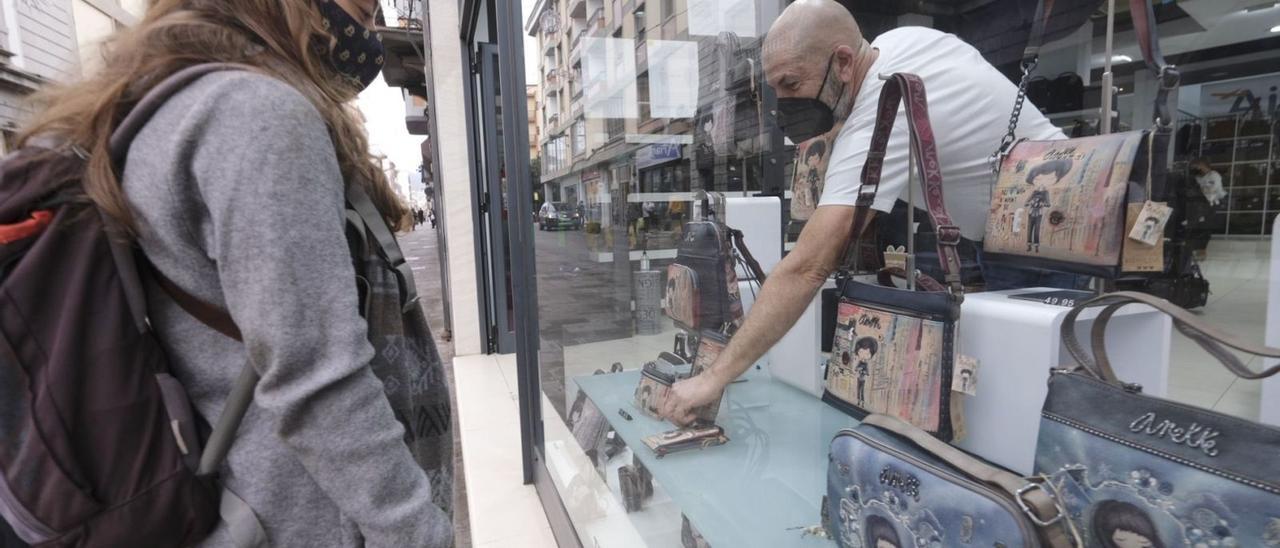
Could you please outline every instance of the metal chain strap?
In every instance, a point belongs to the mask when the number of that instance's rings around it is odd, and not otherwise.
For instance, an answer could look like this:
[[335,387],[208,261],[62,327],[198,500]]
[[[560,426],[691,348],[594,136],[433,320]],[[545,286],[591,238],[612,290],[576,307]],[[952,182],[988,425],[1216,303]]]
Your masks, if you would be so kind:
[[1006,133],[1002,139],[998,148],[989,159],[990,168],[993,173],[998,173],[1001,164],[1012,148],[1016,140],[1016,130],[1026,98],[1031,73],[1037,64],[1036,59],[1022,65],[1022,76],[1018,86],[1017,95]]

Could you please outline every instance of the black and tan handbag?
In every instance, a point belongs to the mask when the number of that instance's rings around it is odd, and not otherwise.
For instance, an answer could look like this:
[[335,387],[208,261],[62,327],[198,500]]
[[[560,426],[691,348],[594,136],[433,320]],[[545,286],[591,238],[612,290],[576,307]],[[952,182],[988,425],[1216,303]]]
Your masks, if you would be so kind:
[[[1162,265],[1161,241],[1151,246],[1124,236],[1136,222],[1145,202],[1162,196],[1167,154],[1174,120],[1168,108],[1169,92],[1178,86],[1179,72],[1164,60],[1159,49],[1154,17],[1150,0],[1129,0],[1134,24],[1147,65],[1159,75],[1153,128],[1149,129],[1055,141],[1017,140],[1016,129],[1053,1],[1041,0],[1023,61],[1023,76],[1007,133],[992,161],[997,173],[984,240],[984,261],[1112,278],[1124,271],[1158,271]],[[1140,263],[1139,256],[1156,258]]]
[[[851,266],[847,263],[841,284],[832,354],[826,370],[824,401],[860,419],[870,412],[896,416],[944,440],[951,440],[955,433],[951,391],[954,358],[955,328],[963,292],[960,281],[960,260],[956,249],[961,233],[948,215],[943,201],[942,178],[934,136],[928,117],[927,100],[922,80],[913,74],[893,74],[882,89],[874,134],[862,174],[862,187],[856,203],[853,226],[855,231],[867,224],[878,186],[889,137],[904,95],[914,166],[919,173],[929,214],[937,231],[937,248],[947,288],[918,273],[905,290],[883,283],[874,284],[855,281],[848,275]],[[846,250],[846,263],[854,254],[857,242],[851,237]]]

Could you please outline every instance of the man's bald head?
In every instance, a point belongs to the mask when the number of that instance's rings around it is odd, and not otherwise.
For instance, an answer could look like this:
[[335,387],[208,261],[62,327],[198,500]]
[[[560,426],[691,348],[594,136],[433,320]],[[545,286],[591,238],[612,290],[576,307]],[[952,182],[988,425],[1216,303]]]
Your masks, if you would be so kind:
[[856,61],[869,50],[855,19],[847,9],[833,0],[797,0],[785,9],[771,27],[763,45],[763,66],[768,81],[775,89],[780,97],[803,96],[811,97],[816,94],[832,54],[843,45],[851,58],[842,61]]
[[856,49],[863,39],[860,29],[852,15],[845,7],[832,0],[797,0],[785,9],[770,28],[764,47],[766,57],[777,55],[785,57],[799,55],[803,56],[818,55],[825,56],[841,44]]

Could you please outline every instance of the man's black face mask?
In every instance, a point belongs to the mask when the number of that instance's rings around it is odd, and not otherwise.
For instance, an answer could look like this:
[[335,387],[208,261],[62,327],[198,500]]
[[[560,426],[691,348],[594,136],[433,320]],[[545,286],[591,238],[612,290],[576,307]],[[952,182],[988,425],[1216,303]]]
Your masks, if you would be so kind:
[[[829,132],[834,127],[835,121],[834,107],[826,104],[822,98],[828,82],[833,79],[831,75],[835,54],[834,51],[829,59],[824,78],[814,98],[778,98],[776,119],[780,130],[796,145]],[[842,81],[840,91],[837,95],[837,103],[843,97],[845,86]]]

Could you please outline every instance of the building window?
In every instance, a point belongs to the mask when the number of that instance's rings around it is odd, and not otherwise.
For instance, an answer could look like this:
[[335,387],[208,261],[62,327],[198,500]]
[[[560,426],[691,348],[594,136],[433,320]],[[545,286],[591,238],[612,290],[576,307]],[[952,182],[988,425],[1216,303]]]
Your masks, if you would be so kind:
[[661,17],[665,19],[672,17],[675,13],[675,4],[674,0],[662,0],[662,12]]
[[649,77],[647,71],[638,76],[636,82],[637,93],[639,112],[639,118],[641,122],[648,121],[651,117]]
[[647,21],[645,8],[645,4],[639,4],[636,8],[634,14],[635,33],[636,41],[639,42],[644,41],[647,28]]
[[584,119],[579,119],[573,123],[573,151],[575,156],[584,153],[586,149],[586,125]]

